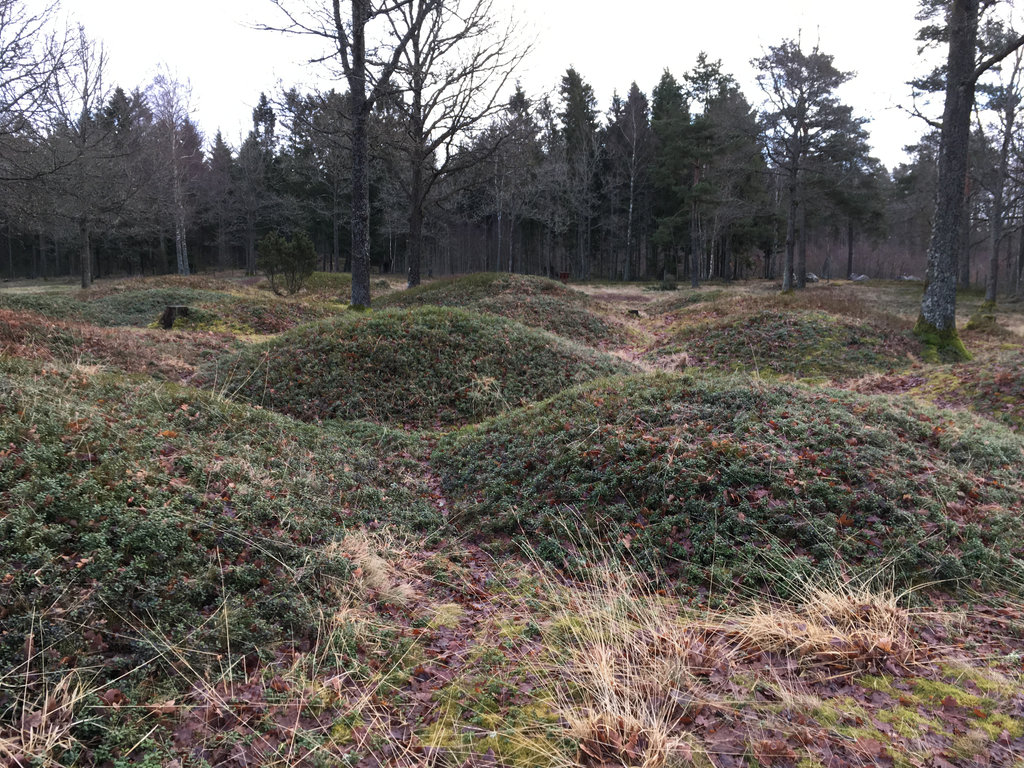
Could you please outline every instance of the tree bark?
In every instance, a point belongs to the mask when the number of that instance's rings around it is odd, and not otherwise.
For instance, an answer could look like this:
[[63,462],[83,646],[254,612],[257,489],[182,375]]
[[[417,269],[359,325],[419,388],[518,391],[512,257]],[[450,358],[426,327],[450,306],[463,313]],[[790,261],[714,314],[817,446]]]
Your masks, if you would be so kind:
[[806,288],[807,265],[807,245],[808,241],[807,224],[807,208],[806,201],[801,200],[799,210],[800,223],[799,224],[799,239],[796,258],[795,275],[795,286],[798,290],[802,290]]
[[423,214],[423,167],[418,158],[413,164],[410,182],[410,205],[408,221],[408,279],[407,284],[410,289],[421,284]]
[[949,47],[945,104],[940,139],[936,201],[928,260],[925,289],[919,318],[915,332],[932,346],[946,350],[959,357],[967,356],[956,330],[956,285],[958,258],[961,247],[971,110],[974,102],[975,60],[980,0],[953,0],[949,16]]
[[[352,249],[351,259],[352,283],[351,306],[361,308],[369,308],[371,300],[369,286],[370,256],[369,228],[370,208],[369,204],[367,116],[361,104],[353,108],[352,125]],[[363,101],[358,96],[353,95],[353,101]]]
[[791,169],[789,173],[789,183],[788,187],[789,197],[789,209],[787,219],[787,230],[782,282],[782,289],[784,293],[793,290],[794,257],[796,242],[796,221],[798,213],[799,202],[797,194],[798,182],[796,169]]
[[89,225],[85,218],[79,219],[79,231],[81,252],[80,255],[81,289],[88,289],[91,285],[93,281],[92,268],[92,258]]

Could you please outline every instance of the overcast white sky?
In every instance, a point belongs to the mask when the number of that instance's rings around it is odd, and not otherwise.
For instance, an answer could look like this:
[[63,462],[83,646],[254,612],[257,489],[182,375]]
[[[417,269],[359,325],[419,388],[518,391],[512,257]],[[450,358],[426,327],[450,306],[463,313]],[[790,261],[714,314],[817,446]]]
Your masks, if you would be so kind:
[[[692,67],[700,50],[705,50],[739,80],[750,102],[762,100],[749,61],[770,45],[800,35],[809,49],[818,40],[823,51],[834,55],[838,67],[858,73],[840,94],[862,117],[868,117],[875,152],[889,167],[904,159],[902,147],[917,140],[924,124],[898,108],[910,102],[906,81],[923,70],[915,41],[917,0],[771,0],[634,0],[628,3],[610,0],[496,0],[496,5],[517,16],[528,37],[535,40],[535,49],[519,75],[529,93],[554,90],[566,68],[572,64],[595,89],[603,113],[615,89],[624,94],[634,79],[648,95],[666,66],[678,77]],[[273,95],[283,85],[317,84],[318,73],[304,64],[309,42],[253,29],[257,22],[276,23],[279,13],[268,0],[181,0],[154,3],[135,0],[63,0],[64,12],[84,25],[90,37],[104,42],[110,61],[111,81],[128,88],[145,85],[164,64],[178,79],[191,81],[196,119],[209,139],[219,127],[235,148],[250,127],[251,111],[262,89]]]

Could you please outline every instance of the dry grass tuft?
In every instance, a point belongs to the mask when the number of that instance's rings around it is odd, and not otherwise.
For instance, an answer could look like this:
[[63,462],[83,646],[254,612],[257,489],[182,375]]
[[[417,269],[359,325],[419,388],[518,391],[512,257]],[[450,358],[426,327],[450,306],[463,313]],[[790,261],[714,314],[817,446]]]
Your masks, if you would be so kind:
[[[353,597],[361,601],[378,602],[404,607],[418,598],[418,592],[410,581],[418,576],[417,565],[409,554],[411,545],[385,530],[374,535],[364,531],[355,531],[348,534],[343,539],[328,546],[327,553],[337,555],[353,564],[352,584]],[[383,551],[391,556],[391,562],[380,555]]]
[[0,690],[16,688],[18,692],[8,710],[0,716],[0,744],[0,763],[12,765],[60,766],[60,756],[77,747],[78,742],[74,734],[85,699],[93,693],[82,681],[78,673],[72,672],[53,682],[45,676],[25,672],[20,680],[14,681],[9,674],[0,680]]
[[606,569],[596,580],[601,586],[575,585],[569,588],[548,584],[548,591],[564,600],[554,613],[547,635],[556,642],[549,678],[559,681],[557,709],[567,726],[566,735],[579,745],[575,765],[651,768],[690,762],[694,751],[693,740],[679,726],[704,708],[721,705],[709,682],[709,677],[726,673],[733,650],[710,634],[704,624],[681,617],[671,602],[640,586],[634,576]]
[[910,615],[899,596],[890,590],[875,590],[861,585],[837,584],[833,586],[811,585],[797,604],[780,606],[762,602],[754,604],[744,612],[724,620],[722,630],[736,639],[742,648],[782,654],[816,663],[833,664],[861,668],[888,662],[906,665],[914,660],[915,646],[910,634]]

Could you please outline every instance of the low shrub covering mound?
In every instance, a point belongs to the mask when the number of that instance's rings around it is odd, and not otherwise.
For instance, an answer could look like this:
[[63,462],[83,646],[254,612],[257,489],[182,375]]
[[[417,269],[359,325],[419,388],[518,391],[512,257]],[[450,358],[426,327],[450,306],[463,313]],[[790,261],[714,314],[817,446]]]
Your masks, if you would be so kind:
[[1017,346],[980,355],[975,360],[929,371],[925,383],[920,392],[940,405],[967,408],[986,417],[1005,424],[1019,432],[1024,429],[1024,351]]
[[307,421],[326,419],[368,419],[381,422],[448,425],[463,423],[544,398],[576,383],[632,369],[627,363],[549,334],[502,318],[455,309],[426,307],[409,311],[391,310],[369,314],[358,314],[301,327],[206,370],[203,379],[228,394]]
[[870,372],[903,368],[911,364],[909,354],[916,345],[906,334],[878,327],[869,322],[858,321],[818,311],[767,311],[685,327],[675,333],[670,346],[660,353],[685,351],[694,364],[732,371],[754,371],[801,377],[824,377],[838,379],[860,376]]
[[250,296],[184,287],[145,287],[147,282],[139,281],[126,290],[101,294],[52,292],[29,294],[0,294],[0,308],[35,312],[52,319],[82,322],[105,327],[131,326],[146,327],[154,324],[168,305],[185,305],[202,311],[206,321],[202,326],[192,322],[190,328],[200,330],[233,330],[244,333],[277,333],[303,323],[331,314],[329,309],[319,306],[279,300],[272,296]]
[[661,375],[609,379],[567,391],[546,402],[445,436],[431,458],[463,528],[482,537],[522,536],[547,559],[572,564],[576,543],[611,548],[690,584],[714,584],[725,592],[738,585],[770,584],[781,591],[817,569],[894,570],[900,583],[952,583],[973,579],[1024,584],[1024,530],[1020,514],[1024,440],[995,425],[980,427],[946,414],[831,390],[814,391],[797,385],[761,385],[741,379]]
[[43,655],[32,664],[53,669],[61,663],[124,672],[160,655],[165,662],[203,666],[229,647],[233,653],[271,652],[276,642],[297,642],[316,634],[319,615],[337,605],[339,585],[347,584],[350,565],[328,546],[345,535],[344,528],[380,519],[408,529],[435,529],[440,523],[425,500],[399,486],[357,438],[223,401],[212,395],[178,386],[47,368],[12,360],[0,361],[0,650],[0,668],[25,662],[26,646]]
[[534,276],[492,273],[480,273],[461,277],[444,278],[404,291],[395,292],[381,298],[376,305],[383,307],[441,306],[460,307],[514,319],[526,325],[539,328],[592,345],[621,340],[621,331],[594,311],[592,298],[553,280]]

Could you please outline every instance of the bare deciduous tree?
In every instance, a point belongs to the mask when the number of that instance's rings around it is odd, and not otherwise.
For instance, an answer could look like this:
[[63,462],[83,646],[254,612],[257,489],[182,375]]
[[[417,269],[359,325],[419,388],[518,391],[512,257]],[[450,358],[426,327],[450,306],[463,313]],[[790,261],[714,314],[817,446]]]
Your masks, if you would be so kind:
[[492,0],[415,0],[390,17],[395,38],[410,40],[395,71],[395,86],[403,91],[397,103],[404,114],[408,141],[403,144],[409,169],[408,286],[420,284],[424,206],[438,179],[466,168],[466,160],[475,161],[479,155],[456,152],[458,142],[467,140],[474,129],[503,109],[500,97],[527,49],[514,47],[514,25],[498,21]]
[[[325,49],[309,61],[329,66],[345,78],[349,88],[352,156],[352,306],[364,307],[370,306],[369,159],[368,120],[375,104],[391,87],[390,82],[408,47],[440,0],[348,0],[270,0],[285,14],[286,22],[283,26],[264,25],[263,29],[311,36],[323,40]],[[410,10],[414,11],[401,32],[394,31],[398,16]]]

